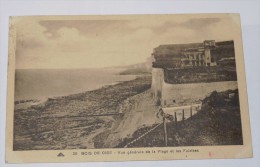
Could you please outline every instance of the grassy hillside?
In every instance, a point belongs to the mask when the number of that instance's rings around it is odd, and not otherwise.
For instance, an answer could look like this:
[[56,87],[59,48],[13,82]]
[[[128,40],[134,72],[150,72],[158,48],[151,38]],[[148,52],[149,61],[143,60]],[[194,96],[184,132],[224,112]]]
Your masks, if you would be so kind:
[[[242,136],[241,121],[239,105],[238,92],[237,90],[233,91],[229,90],[224,92],[214,92],[208,97],[203,100],[203,105],[202,110],[195,115],[191,118],[185,120],[184,124],[181,122],[177,122],[177,128],[175,122],[167,122],[168,146],[195,146],[218,145],[242,145],[243,143]],[[165,146],[164,140],[163,125],[161,125],[153,131],[136,142],[128,146],[130,147],[156,147]],[[125,139],[118,147],[122,147],[131,141],[140,136],[147,131],[153,127],[146,127],[138,130],[134,133],[132,138]],[[233,97],[229,98],[229,94],[231,94],[234,93]]]

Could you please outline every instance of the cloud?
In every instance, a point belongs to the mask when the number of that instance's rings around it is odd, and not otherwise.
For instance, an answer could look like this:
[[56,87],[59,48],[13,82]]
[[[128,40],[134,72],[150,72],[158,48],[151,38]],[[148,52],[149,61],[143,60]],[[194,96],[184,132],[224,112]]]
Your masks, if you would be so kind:
[[26,17],[22,18],[16,23],[17,31],[17,49],[16,53],[17,61],[17,68],[92,68],[128,65],[144,61],[150,56],[154,48],[162,44],[201,42],[206,39],[214,39],[218,40],[225,39],[230,39],[238,32],[231,32],[234,27],[232,22],[227,18],[202,18],[198,16],[191,18],[190,15],[181,17],[177,16],[168,17],[164,17],[160,16],[142,18],[143,16],[135,19],[128,17],[124,20],[115,19],[91,20],[44,20],[44,17],[40,18]]
[[215,25],[222,20],[219,18],[192,18],[181,24],[181,26],[191,29],[195,29],[197,30],[202,29],[202,30],[208,27],[208,26],[212,26],[213,24]]
[[116,31],[115,30],[121,29],[115,33],[119,33],[123,31],[126,33],[132,29],[127,26],[125,26],[127,21],[123,20],[42,20],[40,21],[39,20],[39,25],[40,25],[47,28],[47,30],[46,31],[52,34],[53,34],[55,38],[57,35],[57,31],[64,27],[71,28],[76,28],[81,34],[91,36],[95,36],[96,34],[101,35],[108,35],[107,32],[113,33]]

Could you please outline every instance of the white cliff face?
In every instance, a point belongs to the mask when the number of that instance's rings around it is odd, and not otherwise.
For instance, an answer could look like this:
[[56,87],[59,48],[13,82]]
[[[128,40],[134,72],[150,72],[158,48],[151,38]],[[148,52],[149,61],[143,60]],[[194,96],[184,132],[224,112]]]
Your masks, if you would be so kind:
[[175,84],[170,84],[165,82],[164,77],[164,70],[161,68],[153,68],[152,71],[152,87],[151,85],[154,102],[158,104],[159,105],[172,104],[188,100],[189,101],[195,101],[204,99],[206,96],[210,95],[211,92],[216,91],[220,92],[221,91],[229,90],[234,90],[238,88],[237,81],[223,81],[219,82],[199,83]]
[[224,82],[219,82],[201,83],[197,83],[177,84],[168,84],[164,82],[163,81],[162,88],[162,101],[166,101],[167,104],[170,104],[176,102],[176,103],[184,101],[188,101],[192,102],[200,100],[202,100],[207,96],[208,96],[214,91],[221,92],[221,91],[238,89],[237,81],[222,81]]
[[164,70],[161,68],[152,68],[152,83],[151,87],[154,100],[155,103],[160,103],[160,102],[162,95],[162,86],[164,82]]

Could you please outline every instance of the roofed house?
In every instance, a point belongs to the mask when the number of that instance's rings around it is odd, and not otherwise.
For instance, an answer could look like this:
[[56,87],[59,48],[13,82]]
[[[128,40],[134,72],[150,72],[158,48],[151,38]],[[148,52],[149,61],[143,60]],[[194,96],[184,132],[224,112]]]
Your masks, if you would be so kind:
[[159,47],[155,48],[153,53],[151,54],[154,56],[155,62],[153,63],[153,67],[162,68],[184,68],[200,66],[215,66],[216,64],[216,60],[211,55],[211,51],[217,48],[216,44],[214,40],[207,40],[202,43],[179,44],[161,45]]

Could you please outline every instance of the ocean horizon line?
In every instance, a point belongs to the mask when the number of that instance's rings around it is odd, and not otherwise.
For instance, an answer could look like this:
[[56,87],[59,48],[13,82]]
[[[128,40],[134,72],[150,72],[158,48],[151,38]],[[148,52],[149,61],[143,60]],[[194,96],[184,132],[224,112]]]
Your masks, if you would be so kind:
[[120,66],[122,67],[104,67],[90,68],[15,68],[15,70],[88,70],[101,69],[105,69],[109,68],[113,69],[111,68],[121,69],[119,68],[124,69],[124,67]]
[[116,81],[112,83],[108,83],[96,88],[88,90],[83,90],[80,92],[71,93],[63,95],[54,96],[36,97],[38,98],[16,99],[18,100],[14,99],[15,106],[16,105],[22,103],[29,103],[31,107],[33,105],[43,104],[49,100],[52,99],[66,98],[70,96],[78,95],[83,93],[87,93],[93,91],[98,91],[109,86],[115,86],[121,83],[132,81],[137,79],[136,75],[135,78],[133,78],[129,80],[120,81]]
[[119,83],[123,81],[133,80],[137,77],[134,75],[120,75],[120,72],[124,70],[119,68],[111,68],[111,70],[104,68],[98,69],[35,69],[17,69],[16,74],[16,84],[15,86],[17,91],[15,95],[15,101],[36,99],[36,100],[44,98],[55,97],[66,96],[99,89],[104,86],[113,85]]

